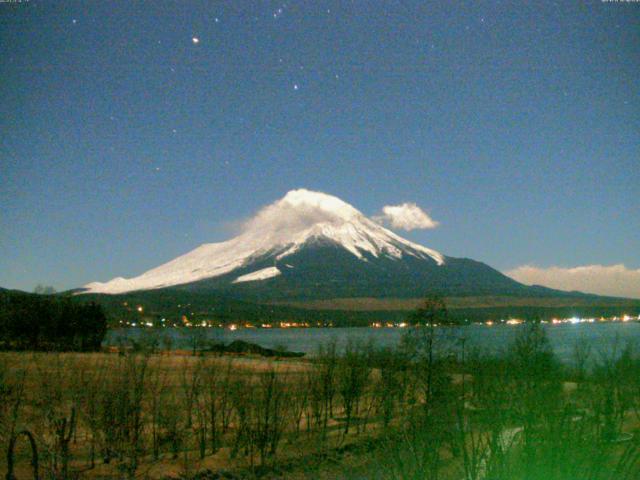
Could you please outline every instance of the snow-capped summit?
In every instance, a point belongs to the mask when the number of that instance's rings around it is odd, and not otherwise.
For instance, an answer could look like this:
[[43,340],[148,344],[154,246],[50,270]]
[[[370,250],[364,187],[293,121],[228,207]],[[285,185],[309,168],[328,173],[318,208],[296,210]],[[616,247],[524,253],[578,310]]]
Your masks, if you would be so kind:
[[347,203],[336,197],[325,193],[312,191],[305,189],[290,190],[280,201],[276,202],[276,205],[285,208],[289,207],[307,209],[314,209],[325,212],[329,215],[333,215],[347,221],[362,215],[359,211]]
[[[327,245],[344,250],[363,263],[376,259],[399,260],[409,258],[425,261],[432,265],[441,266],[445,264],[445,257],[440,253],[402,238],[367,217],[351,205],[334,196],[304,189],[291,190],[281,199],[262,209],[245,224],[241,234],[225,242],[204,244],[194,250],[167,263],[130,279],[117,278],[105,283],[96,282],[85,285],[83,293],[106,293],[113,294],[139,290],[157,289],[196,282],[230,274],[237,270],[239,274],[230,279],[232,284],[261,281],[280,275],[281,271],[275,264],[313,245]],[[286,270],[295,269],[293,265],[286,265]],[[271,262],[270,266],[264,266],[265,261]]]

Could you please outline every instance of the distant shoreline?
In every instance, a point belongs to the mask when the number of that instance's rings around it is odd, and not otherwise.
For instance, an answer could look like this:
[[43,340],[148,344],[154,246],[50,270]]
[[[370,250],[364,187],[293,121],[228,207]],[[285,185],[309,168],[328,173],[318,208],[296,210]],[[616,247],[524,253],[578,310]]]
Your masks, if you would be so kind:
[[[177,324],[167,325],[151,325],[134,322],[128,322],[110,328],[110,330],[127,329],[151,329],[155,330],[174,329],[214,329],[234,331],[243,329],[252,330],[327,329],[360,328],[391,329],[418,327],[425,325],[411,325],[406,322],[373,322],[367,325],[315,325],[304,322],[278,322],[274,324],[241,324],[237,323],[212,325],[181,325]],[[640,322],[640,315],[622,315],[624,316],[601,317],[577,317],[553,318],[549,320],[539,320],[515,318],[481,321],[465,321],[442,324],[435,324],[436,327],[462,327],[474,325],[491,327],[501,325],[518,325],[528,323],[538,323],[553,325],[591,323],[615,323]]]

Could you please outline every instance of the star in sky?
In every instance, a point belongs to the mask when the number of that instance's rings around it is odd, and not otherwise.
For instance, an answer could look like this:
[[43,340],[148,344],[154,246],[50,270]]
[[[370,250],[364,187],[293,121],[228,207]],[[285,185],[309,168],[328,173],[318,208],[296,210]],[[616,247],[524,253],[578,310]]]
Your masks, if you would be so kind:
[[279,18],[283,15],[286,4],[283,4],[283,5],[275,10],[272,15],[274,19],[278,19]]
[[192,36],[192,43],[195,45],[199,44],[200,41],[198,37],[194,36],[193,38]]

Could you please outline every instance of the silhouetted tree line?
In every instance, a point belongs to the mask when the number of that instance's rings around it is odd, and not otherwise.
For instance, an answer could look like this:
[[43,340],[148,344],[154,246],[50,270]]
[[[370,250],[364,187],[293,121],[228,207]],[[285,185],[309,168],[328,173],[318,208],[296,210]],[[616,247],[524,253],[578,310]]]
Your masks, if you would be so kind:
[[107,330],[107,320],[102,307],[94,303],[82,304],[73,301],[69,298],[10,292],[0,292],[0,348],[8,350],[83,351],[98,350]]

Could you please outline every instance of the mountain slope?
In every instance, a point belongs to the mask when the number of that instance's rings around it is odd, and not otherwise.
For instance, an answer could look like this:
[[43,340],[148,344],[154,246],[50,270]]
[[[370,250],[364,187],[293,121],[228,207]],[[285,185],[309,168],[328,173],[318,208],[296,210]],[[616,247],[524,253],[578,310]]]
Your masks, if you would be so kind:
[[565,293],[523,285],[482,263],[473,260],[447,257],[436,251],[406,240],[368,218],[352,206],[335,197],[322,193],[295,189],[278,201],[262,209],[246,224],[241,234],[225,242],[206,244],[165,264],[130,279],[118,278],[105,283],[92,283],[85,286],[83,293],[120,294],[130,292],[167,289],[196,292],[212,292],[234,298],[261,301],[368,297],[385,298],[413,298],[436,292],[445,296],[493,295],[551,296]]
[[[351,254],[339,245],[326,241],[316,241],[306,245],[293,254],[279,260],[269,254],[227,274],[173,288],[194,291],[217,291],[232,296],[262,301],[292,299],[309,299],[355,297],[404,298],[420,297],[429,292],[436,292],[448,295],[482,295],[491,294],[510,295],[525,294],[529,289],[488,266],[472,260],[443,257],[444,262],[439,264],[431,260],[409,257],[399,260],[383,256],[376,257],[366,254],[360,259]],[[255,271],[261,272],[275,268],[280,274],[262,280],[238,283],[236,279],[248,276]]]
[[419,259],[438,265],[444,264],[444,256],[437,252],[402,238],[366,217],[353,207],[333,196],[306,190],[295,190],[288,193],[284,198],[260,211],[246,226],[242,234],[226,242],[206,244],[163,265],[131,279],[117,278],[105,283],[94,282],[85,286],[87,293],[122,293],[130,291],[164,288],[221,276],[236,270],[246,270],[247,266],[258,264],[266,259],[276,262],[289,258],[308,246],[329,244],[338,246],[361,262],[366,262],[371,258],[386,258],[398,260],[409,258]]

